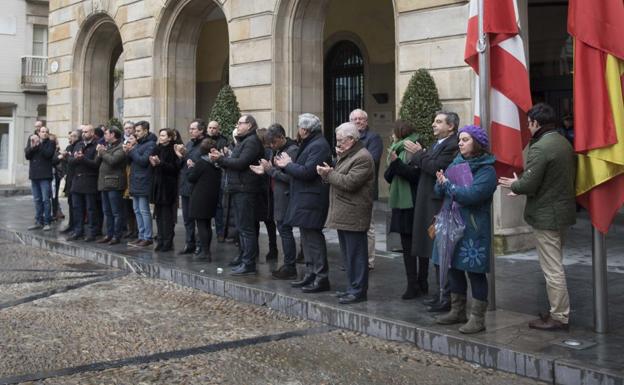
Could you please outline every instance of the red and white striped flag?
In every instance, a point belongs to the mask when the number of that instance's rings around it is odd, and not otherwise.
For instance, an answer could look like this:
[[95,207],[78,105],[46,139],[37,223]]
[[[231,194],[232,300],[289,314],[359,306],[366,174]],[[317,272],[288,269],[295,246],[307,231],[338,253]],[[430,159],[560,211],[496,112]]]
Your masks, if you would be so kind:
[[[489,34],[490,46],[490,106],[491,124],[490,139],[492,151],[497,159],[499,172],[507,172],[511,170],[521,170],[523,166],[522,152],[530,137],[527,125],[526,112],[532,107],[529,78],[522,39],[519,33],[519,18],[516,0],[484,0],[484,31]],[[477,47],[478,39],[478,0],[471,0],[464,60],[476,71],[475,123],[479,125],[479,68]]]

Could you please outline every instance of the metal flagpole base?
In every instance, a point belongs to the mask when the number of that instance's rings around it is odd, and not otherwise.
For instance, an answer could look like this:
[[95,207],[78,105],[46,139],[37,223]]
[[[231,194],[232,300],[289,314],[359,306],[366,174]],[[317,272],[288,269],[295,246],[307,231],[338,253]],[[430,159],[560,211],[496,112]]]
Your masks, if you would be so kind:
[[594,330],[598,333],[607,333],[608,329],[608,300],[607,285],[608,281],[607,272],[606,245],[605,236],[592,225],[592,257],[593,279],[594,315]]

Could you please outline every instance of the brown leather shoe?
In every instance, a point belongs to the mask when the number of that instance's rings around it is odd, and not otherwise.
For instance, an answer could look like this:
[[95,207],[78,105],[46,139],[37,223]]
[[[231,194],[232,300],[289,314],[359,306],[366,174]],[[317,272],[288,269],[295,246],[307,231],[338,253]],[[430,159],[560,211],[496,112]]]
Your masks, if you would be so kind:
[[113,237],[108,243],[109,245],[113,245],[118,244],[120,243],[120,239],[118,238]]
[[96,241],[96,243],[102,244],[105,243],[109,243],[111,240],[111,238],[107,236],[105,237],[104,237]]
[[565,330],[565,331],[569,330],[569,326],[567,323],[563,323],[557,320],[551,318],[550,316],[546,317],[540,316],[541,317],[528,323],[529,328],[548,331]]
[[144,247],[149,246],[153,244],[153,241],[151,240],[144,240],[138,244],[137,245],[141,247]]

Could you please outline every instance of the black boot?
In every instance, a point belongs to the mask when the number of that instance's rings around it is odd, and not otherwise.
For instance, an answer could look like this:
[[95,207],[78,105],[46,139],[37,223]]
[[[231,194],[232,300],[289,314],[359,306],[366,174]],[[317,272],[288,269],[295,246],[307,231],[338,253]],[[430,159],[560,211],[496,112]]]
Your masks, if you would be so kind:
[[433,304],[428,307],[427,310],[429,312],[449,312],[451,308],[451,305],[450,298],[446,297],[442,297],[440,300]]

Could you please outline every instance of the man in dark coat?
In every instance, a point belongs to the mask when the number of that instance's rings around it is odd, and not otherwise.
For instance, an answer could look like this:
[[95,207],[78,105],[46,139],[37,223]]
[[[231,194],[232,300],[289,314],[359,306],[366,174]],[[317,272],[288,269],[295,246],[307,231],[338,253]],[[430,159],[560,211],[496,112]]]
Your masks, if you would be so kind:
[[75,150],[73,156],[68,159],[69,166],[74,168],[74,175],[71,188],[73,217],[74,221],[73,226],[73,232],[66,240],[77,240],[83,237],[84,233],[84,225],[83,221],[85,209],[87,214],[87,228],[85,241],[90,242],[95,240],[96,230],[96,224],[97,184],[99,164],[96,161],[96,142],[94,134],[94,129],[92,125],[84,125],[82,131],[82,141],[75,146]]
[[[369,152],[373,158],[375,166],[375,170],[372,194],[373,199],[377,199],[378,195],[378,178],[380,162],[383,151],[383,142],[379,134],[371,130],[368,124],[368,115],[363,109],[355,109],[350,114],[349,118],[351,123],[355,124],[360,134],[359,141]],[[370,225],[367,234],[368,258],[368,268],[372,270],[374,268],[375,254],[375,230],[374,215],[372,215]]]
[[42,229],[45,231],[51,230],[50,224],[52,220],[51,211],[51,187],[53,164],[53,160],[56,146],[54,142],[49,139],[49,131],[47,127],[41,126],[37,133],[30,136],[29,141],[25,149],[25,158],[30,161],[29,166],[29,178],[31,182],[33,197],[35,205],[35,224],[27,229],[31,230]]
[[[253,171],[261,175],[268,174],[271,178],[273,205],[273,218],[276,222],[282,243],[284,255],[284,262],[282,266],[276,270],[272,272],[272,277],[276,279],[293,280],[297,278],[296,261],[296,246],[292,226],[284,222],[289,202],[290,176],[281,169],[273,166],[271,162],[262,158],[260,166],[250,166]],[[268,129],[266,139],[273,151],[272,161],[283,153],[288,154],[291,158],[295,158],[298,150],[298,146],[295,141],[287,137],[284,128],[279,124],[272,124]]]
[[205,121],[201,119],[194,119],[189,126],[189,134],[191,139],[187,142],[186,146],[178,145],[175,146],[176,154],[180,160],[180,180],[179,193],[181,197],[182,208],[182,212],[185,230],[185,246],[178,254],[189,254],[194,253],[199,254],[201,251],[201,247],[197,245],[196,238],[196,223],[195,219],[191,218],[189,210],[190,198],[193,187],[192,183],[188,179],[188,175],[201,156],[200,145],[206,134],[207,127]]
[[[217,235],[217,241],[221,243],[225,241],[225,224],[223,206],[224,186],[225,188],[224,179],[223,177],[221,180],[221,185],[219,191],[219,195],[217,199],[217,205],[216,212],[214,216],[215,228]],[[217,150],[221,150],[229,145],[229,141],[225,136],[221,134],[220,125],[217,121],[209,121],[207,129],[207,137],[215,141]]]
[[107,145],[98,144],[96,148],[98,155],[96,159],[99,165],[98,185],[98,189],[101,193],[101,199],[103,211],[106,218],[106,236],[96,241],[99,243],[107,243],[111,245],[120,243],[123,232],[123,225],[122,221],[123,215],[123,192],[126,188],[127,183],[126,172],[126,155],[123,149],[122,138],[122,131],[116,126],[106,127],[104,134],[104,139]]
[[257,124],[253,116],[249,115],[242,115],[237,122],[237,144],[229,157],[225,157],[223,152],[219,152],[216,148],[211,151],[210,158],[218,166],[225,170],[227,179],[226,190],[231,196],[237,226],[239,231],[240,255],[232,261],[232,264],[240,263],[233,267],[231,274],[237,276],[256,274],[256,263],[259,251],[258,236],[256,232],[257,220],[254,208],[258,206],[258,200],[263,187],[262,178],[250,170],[249,165],[257,165],[264,154],[264,149],[260,140],[256,134]]
[[274,161],[275,165],[283,169],[286,174],[290,176],[290,199],[284,222],[289,225],[299,227],[306,266],[306,273],[302,279],[291,283],[293,287],[301,288],[304,293],[310,293],[330,290],[328,275],[327,251],[325,238],[322,231],[327,217],[329,202],[329,186],[323,182],[315,167],[331,162],[331,148],[322,133],[321,120],[313,114],[306,113],[299,116],[298,123],[298,134],[303,139],[297,155],[294,159],[284,153]]
[[[418,184],[414,209],[414,222],[412,234],[412,256],[425,259],[420,261],[419,266],[424,266],[418,273],[418,284],[425,293],[428,289],[428,260],[432,254],[433,240],[429,237],[428,228],[432,224],[434,216],[439,213],[443,200],[434,193],[434,188],[436,181],[436,172],[447,168],[454,158],[458,150],[457,132],[459,125],[459,118],[456,113],[445,111],[437,112],[432,125],[433,131],[436,141],[428,151],[419,142],[405,141],[405,149],[413,155],[410,160],[410,165],[420,170],[420,178]],[[450,292],[446,289],[443,298],[435,296],[426,301],[429,306],[428,311],[450,311]]]
[[64,152],[58,155],[65,170],[65,184],[63,192],[64,192],[67,198],[69,207],[69,218],[68,225],[59,232],[63,233],[70,233],[73,229],[73,215],[71,193],[71,186],[74,175],[74,166],[70,167],[68,161],[74,152],[74,150],[80,141],[82,135],[80,129],[74,129],[69,134],[69,143]]

